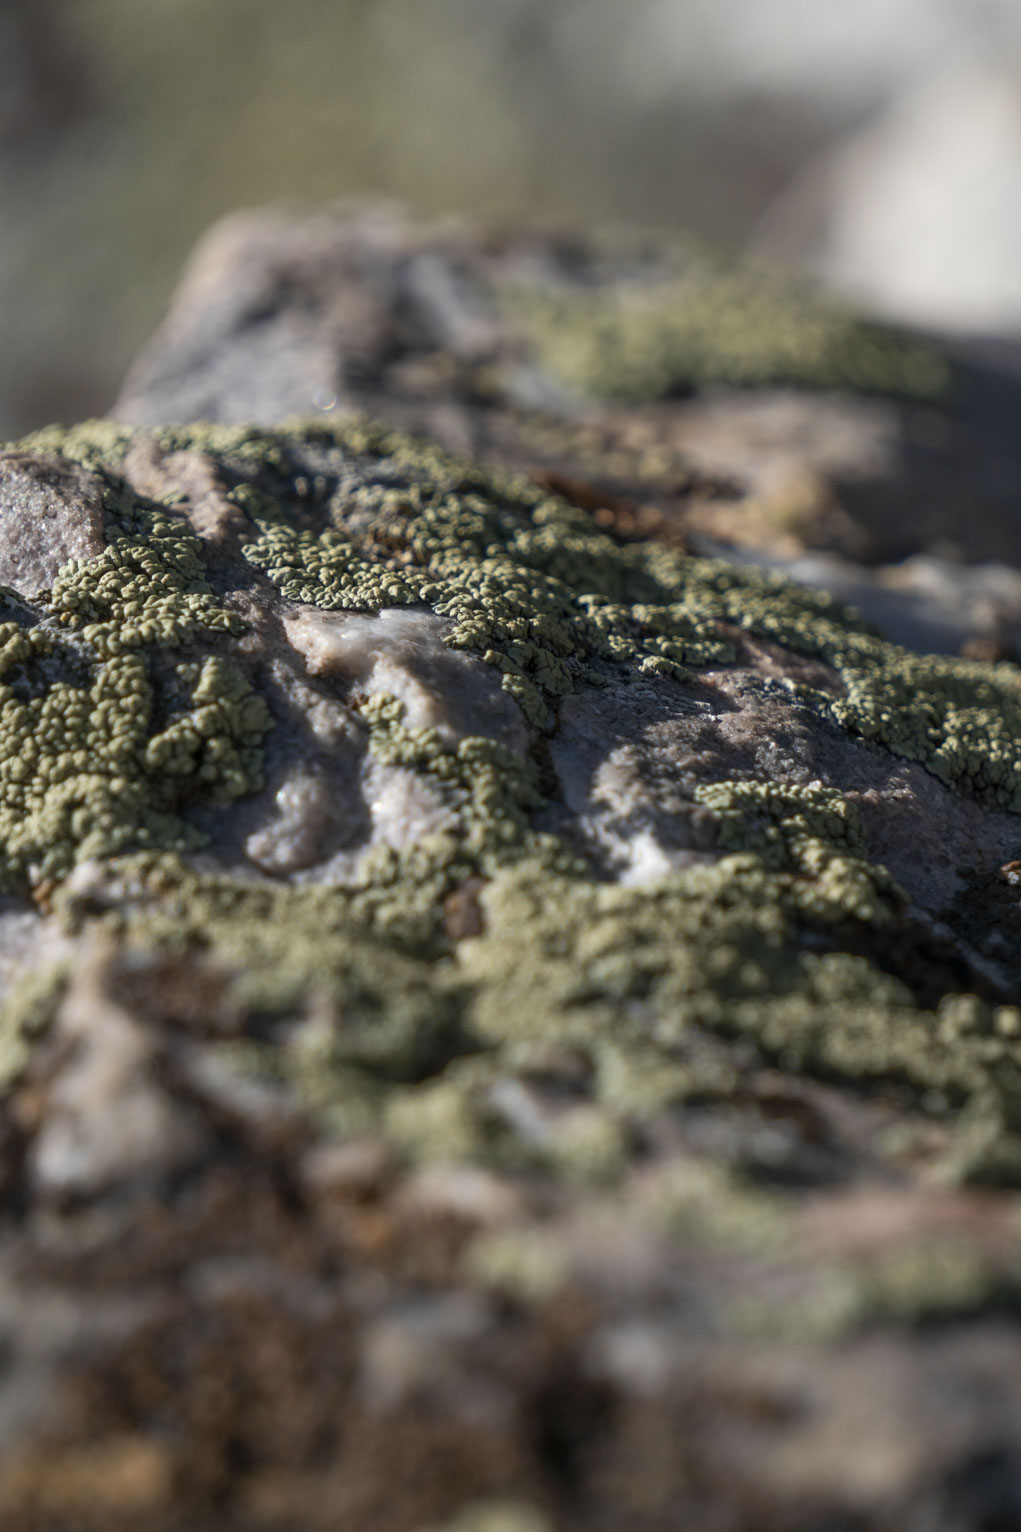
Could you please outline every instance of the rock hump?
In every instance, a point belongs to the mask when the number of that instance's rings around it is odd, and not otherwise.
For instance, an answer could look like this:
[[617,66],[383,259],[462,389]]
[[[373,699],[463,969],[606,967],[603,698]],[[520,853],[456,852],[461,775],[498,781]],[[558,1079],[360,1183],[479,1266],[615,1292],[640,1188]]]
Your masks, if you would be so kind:
[[[417,230],[391,210],[251,217],[215,233],[110,420],[42,431],[0,454],[0,1131],[2,1146],[0,1521],[13,1532],[287,1528],[287,1532],[670,1532],[682,1525],[750,1532],[962,1532],[1021,1520],[1021,1287],[1021,677],[1010,643],[1012,538],[979,496],[970,595],[943,599],[931,579],[968,520],[949,479],[963,435],[1010,456],[967,402],[994,383],[930,340],[892,335],[740,272],[545,231]],[[925,422],[949,472],[933,535],[905,443]],[[850,490],[840,432],[889,450]],[[905,552],[927,561],[927,596],[889,575]],[[789,563],[828,558],[814,584],[791,580]],[[805,441],[806,422],[826,419],[831,456]],[[735,311],[759,325],[754,345],[738,347]],[[943,644],[902,642],[912,621]],[[887,527],[883,497],[913,508]]]

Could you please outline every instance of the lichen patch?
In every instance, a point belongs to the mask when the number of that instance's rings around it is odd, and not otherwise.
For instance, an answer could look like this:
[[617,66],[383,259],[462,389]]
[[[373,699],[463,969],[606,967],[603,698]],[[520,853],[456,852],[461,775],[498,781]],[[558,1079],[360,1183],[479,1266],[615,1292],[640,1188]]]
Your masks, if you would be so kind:
[[[356,424],[260,432],[199,426],[154,433],[161,454],[203,453],[247,530],[222,555],[175,505],[140,498],[121,477],[132,434],[103,427],[39,438],[105,477],[108,542],[94,558],[65,566],[36,614],[13,611],[4,627],[0,835],[12,879],[48,878],[54,903],[74,930],[102,923],[132,949],[191,955],[225,975],[240,1036],[226,1051],[258,1089],[294,1091],[334,1134],[381,1132],[405,1159],[474,1159],[612,1182],[651,1120],[703,1094],[734,1090],[737,1050],[859,1089],[899,1091],[921,1112],[958,1126],[953,1176],[1018,1179],[1016,1124],[1021,1064],[1003,952],[931,958],[950,893],[911,875],[909,816],[930,840],[962,794],[975,831],[965,879],[979,879],[986,851],[1001,866],[1021,796],[1021,683],[1013,667],[918,656],[884,642],[861,619],[815,591],[662,544],[614,539],[586,513],[526,480],[484,470],[376,428]],[[7,1016],[13,1057],[52,1000],[28,995]]]

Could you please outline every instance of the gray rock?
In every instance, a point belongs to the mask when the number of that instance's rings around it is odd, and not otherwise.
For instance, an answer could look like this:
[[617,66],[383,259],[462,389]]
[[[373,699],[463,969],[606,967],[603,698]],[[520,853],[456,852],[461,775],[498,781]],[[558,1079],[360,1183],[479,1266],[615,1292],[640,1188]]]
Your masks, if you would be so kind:
[[106,546],[101,483],[68,464],[6,453],[2,458],[4,489],[0,535],[0,582],[26,597],[51,587],[60,569],[70,560],[92,558]]

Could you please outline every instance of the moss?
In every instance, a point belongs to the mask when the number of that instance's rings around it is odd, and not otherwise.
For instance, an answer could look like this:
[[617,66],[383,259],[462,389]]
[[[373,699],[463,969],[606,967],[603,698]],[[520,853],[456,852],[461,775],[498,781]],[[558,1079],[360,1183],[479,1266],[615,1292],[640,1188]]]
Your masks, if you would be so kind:
[[593,292],[518,291],[510,308],[522,319],[540,364],[581,394],[635,404],[710,383],[741,387],[782,386],[847,390],[929,400],[947,391],[949,366],[934,346],[861,320],[834,304],[803,295],[781,277],[763,272],[729,270],[707,261],[693,261],[684,276],[658,283]]

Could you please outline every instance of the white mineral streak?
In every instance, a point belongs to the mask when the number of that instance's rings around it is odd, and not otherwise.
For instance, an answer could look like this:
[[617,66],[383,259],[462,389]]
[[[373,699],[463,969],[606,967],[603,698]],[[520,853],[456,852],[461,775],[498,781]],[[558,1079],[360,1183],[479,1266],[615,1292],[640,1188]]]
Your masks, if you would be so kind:
[[244,845],[247,856],[265,871],[275,874],[288,874],[313,865],[322,860],[322,848],[329,844],[328,836],[336,823],[338,805],[329,783],[319,774],[300,768],[286,779],[274,795],[272,816],[269,822],[248,837]]
[[365,791],[372,819],[373,842],[385,844],[399,850],[409,849],[425,837],[453,827],[454,814],[422,777],[410,769],[373,763],[366,774]]
[[404,723],[410,728],[435,728],[448,746],[469,735],[485,735],[521,751],[528,745],[525,725],[516,704],[502,691],[498,673],[476,658],[444,644],[451,624],[425,609],[389,608],[374,614],[323,611],[313,607],[302,607],[284,621],[288,639],[303,658],[310,673],[317,676],[342,675],[360,683],[360,689],[369,695],[390,694],[405,704]]
[[[398,608],[371,614],[326,611],[304,606],[285,618],[285,632],[309,675],[321,684],[336,683],[341,697],[354,687],[360,695],[392,695],[404,704],[403,724],[412,729],[434,728],[449,749],[469,735],[486,735],[519,750],[527,746],[527,730],[514,702],[501,690],[498,674],[475,657],[450,649],[443,641],[450,624],[428,611]],[[369,757],[360,764],[346,792],[327,774],[297,767],[276,791],[271,818],[249,836],[244,847],[250,860],[272,875],[304,875],[318,882],[350,882],[363,856],[380,844],[404,851],[428,836],[453,828],[454,810],[422,774]],[[352,814],[351,791],[360,793],[367,833],[354,843],[337,834],[339,825]]]
[[71,951],[72,943],[60,930],[55,919],[46,918],[14,898],[0,899],[0,1000],[20,976],[29,971],[44,971]]

